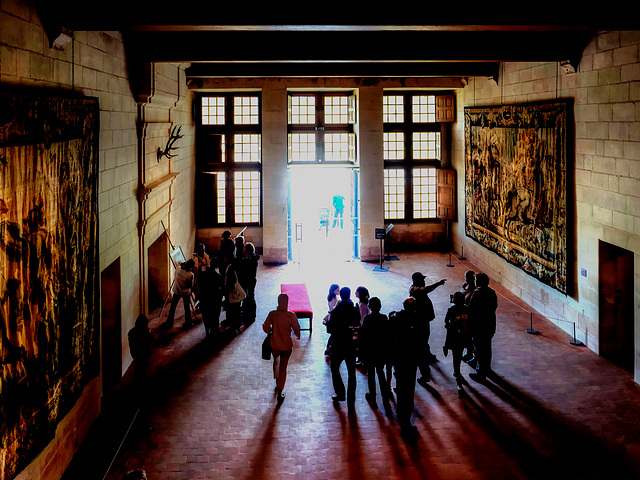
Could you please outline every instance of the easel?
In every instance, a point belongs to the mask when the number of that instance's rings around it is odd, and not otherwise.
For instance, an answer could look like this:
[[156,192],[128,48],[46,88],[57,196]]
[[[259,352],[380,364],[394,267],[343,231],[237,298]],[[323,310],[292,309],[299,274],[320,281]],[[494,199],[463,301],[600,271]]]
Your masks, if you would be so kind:
[[[175,247],[170,238],[162,220],[161,222],[162,226],[171,248],[169,255],[174,269],[176,269],[183,263],[187,261],[182,250],[181,246]],[[192,289],[189,299],[192,308],[191,309],[196,320],[198,319],[196,311],[198,304],[194,299],[194,294]],[[172,288],[175,282],[175,275],[170,286],[169,291],[165,297],[162,308],[157,317],[161,316],[172,290]]]

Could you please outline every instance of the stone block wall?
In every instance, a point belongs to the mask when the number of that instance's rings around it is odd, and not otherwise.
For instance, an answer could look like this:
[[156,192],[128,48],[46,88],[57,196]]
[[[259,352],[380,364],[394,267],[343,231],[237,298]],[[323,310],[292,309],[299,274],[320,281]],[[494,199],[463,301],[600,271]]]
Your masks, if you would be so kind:
[[[453,153],[454,167],[458,172],[458,206],[459,222],[453,226],[456,249],[464,248],[464,254],[495,281],[500,283],[567,332],[573,335],[573,322],[577,328],[577,337],[595,352],[599,351],[598,241],[602,240],[635,253],[635,379],[640,380],[640,206],[640,32],[612,31],[598,33],[585,49],[577,73],[565,74],[557,63],[530,63],[506,62],[501,67],[500,81],[496,85],[483,78],[471,78],[466,88],[458,92],[458,121],[454,129]],[[575,271],[569,273],[574,279],[576,293],[567,296],[547,287],[466,237],[464,231],[464,106],[509,104],[551,100],[573,98],[575,129],[574,158],[569,159],[569,178],[573,177],[574,185],[569,185],[575,198],[573,224],[568,227],[575,232],[575,243],[569,246],[568,255],[574,258]],[[582,268],[587,276],[580,274]]]

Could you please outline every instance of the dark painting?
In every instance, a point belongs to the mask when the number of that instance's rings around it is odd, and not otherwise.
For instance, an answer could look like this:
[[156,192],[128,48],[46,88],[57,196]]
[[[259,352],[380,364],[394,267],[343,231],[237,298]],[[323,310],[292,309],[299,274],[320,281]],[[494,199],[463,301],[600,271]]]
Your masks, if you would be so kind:
[[567,293],[567,203],[566,184],[568,104],[560,101],[555,103],[465,108],[465,169],[466,235],[541,281],[563,293]]
[[80,396],[85,385],[99,373],[99,329],[97,305],[97,232],[98,104],[96,99],[56,97],[5,90],[0,93],[0,424],[0,480],[13,479],[54,437],[57,424],[70,410]]

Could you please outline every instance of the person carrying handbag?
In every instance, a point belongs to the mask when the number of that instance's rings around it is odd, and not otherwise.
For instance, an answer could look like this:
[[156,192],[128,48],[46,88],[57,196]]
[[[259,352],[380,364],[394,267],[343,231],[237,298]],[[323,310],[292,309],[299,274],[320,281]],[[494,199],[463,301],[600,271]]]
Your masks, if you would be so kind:
[[285,399],[284,389],[287,373],[287,368],[290,357],[292,353],[293,343],[291,336],[292,331],[299,340],[300,338],[300,327],[296,314],[288,310],[288,306],[289,298],[287,294],[283,293],[278,296],[278,305],[276,309],[269,312],[266,319],[263,324],[263,329],[266,334],[271,333],[271,338],[270,342],[272,350],[273,360],[273,372],[276,382],[277,399],[280,404]]

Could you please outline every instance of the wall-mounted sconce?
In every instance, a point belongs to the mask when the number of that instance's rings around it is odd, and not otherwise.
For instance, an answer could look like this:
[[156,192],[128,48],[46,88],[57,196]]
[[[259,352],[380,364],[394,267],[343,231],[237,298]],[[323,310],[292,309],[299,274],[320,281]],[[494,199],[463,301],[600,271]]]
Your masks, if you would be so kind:
[[572,74],[576,73],[576,69],[575,68],[572,64],[570,60],[560,61],[560,67],[563,74]]
[[59,35],[55,38],[51,44],[51,47],[54,49],[64,51],[66,47],[72,40],[73,32],[63,27]]

